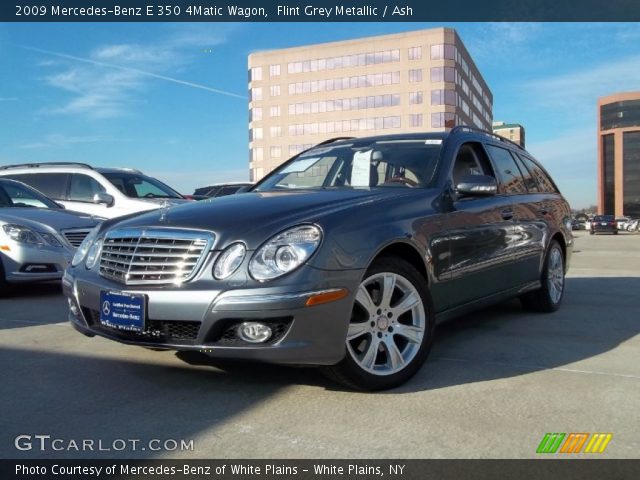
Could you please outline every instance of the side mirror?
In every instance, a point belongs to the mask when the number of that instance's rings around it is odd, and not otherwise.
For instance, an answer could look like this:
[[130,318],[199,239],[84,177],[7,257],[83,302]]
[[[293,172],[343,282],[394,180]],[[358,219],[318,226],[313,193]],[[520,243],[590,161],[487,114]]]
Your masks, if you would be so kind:
[[115,200],[113,196],[109,194],[105,193],[101,192],[103,193],[96,193],[93,198],[93,203],[98,204],[105,204],[107,208],[108,207],[112,207],[114,204]]
[[483,196],[489,196],[496,195],[497,191],[497,183],[494,177],[484,175],[465,175],[456,186],[456,190],[459,195],[464,196],[476,197]]

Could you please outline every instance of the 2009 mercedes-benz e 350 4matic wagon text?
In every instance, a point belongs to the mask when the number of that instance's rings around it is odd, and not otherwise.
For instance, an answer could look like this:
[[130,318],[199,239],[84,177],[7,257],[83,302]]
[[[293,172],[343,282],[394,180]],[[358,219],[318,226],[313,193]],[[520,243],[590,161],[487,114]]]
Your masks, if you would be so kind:
[[353,388],[374,390],[395,387],[410,378],[427,358],[436,322],[517,295],[526,308],[550,313],[560,307],[572,246],[570,208],[545,170],[525,150],[495,135],[459,126],[450,132],[333,139],[291,158],[246,193],[105,222],[84,240],[62,282],[70,307],[70,322],[81,332],[141,346],[206,352],[209,356],[322,366],[337,380]]

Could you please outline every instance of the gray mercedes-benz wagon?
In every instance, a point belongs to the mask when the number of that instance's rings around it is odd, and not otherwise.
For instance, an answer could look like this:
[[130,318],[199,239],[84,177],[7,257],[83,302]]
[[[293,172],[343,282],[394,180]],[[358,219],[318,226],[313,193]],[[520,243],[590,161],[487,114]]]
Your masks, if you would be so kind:
[[429,352],[436,322],[518,295],[525,308],[551,313],[561,304],[572,245],[570,208],[545,169],[522,148],[496,135],[458,126],[450,132],[332,139],[293,157],[251,188],[249,192],[108,221],[93,231],[80,246],[62,281],[69,302],[71,323],[80,332],[147,347],[203,352],[211,356],[321,366],[334,378],[350,387],[371,390],[390,388],[405,382],[418,370]]

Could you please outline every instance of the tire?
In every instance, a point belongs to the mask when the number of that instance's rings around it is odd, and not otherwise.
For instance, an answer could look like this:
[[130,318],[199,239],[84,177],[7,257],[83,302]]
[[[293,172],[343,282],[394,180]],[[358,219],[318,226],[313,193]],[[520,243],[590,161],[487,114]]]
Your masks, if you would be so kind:
[[545,255],[544,266],[542,271],[541,280],[542,287],[537,290],[525,294],[520,297],[521,305],[527,310],[546,313],[554,312],[560,307],[564,295],[565,285],[565,261],[563,252],[561,246],[556,240],[552,240]]
[[346,340],[346,351],[344,359],[336,365],[323,368],[324,373],[330,378],[352,389],[372,391],[394,388],[406,382],[417,372],[426,359],[432,344],[434,324],[434,308],[425,278],[409,263],[397,257],[382,257],[374,262],[364,276],[355,299]]
[[0,297],[2,297],[8,290],[9,286],[7,281],[6,280],[3,264],[2,260],[2,256],[0,253]]
[[618,231],[617,230],[613,232],[614,235],[618,235]]

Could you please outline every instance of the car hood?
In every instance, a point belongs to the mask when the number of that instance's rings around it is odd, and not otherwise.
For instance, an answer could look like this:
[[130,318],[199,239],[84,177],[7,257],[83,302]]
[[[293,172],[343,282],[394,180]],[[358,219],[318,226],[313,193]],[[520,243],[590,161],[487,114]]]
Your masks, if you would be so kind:
[[[424,196],[425,189],[376,188],[378,189],[301,190],[265,192],[251,192],[195,202],[173,208],[156,210],[116,223],[114,228],[141,227],[168,227],[211,230],[219,237],[218,246],[224,245],[227,240],[242,239],[251,244],[253,239],[259,242],[285,228],[303,222],[316,222],[324,216],[367,204],[376,205],[388,199],[397,199],[402,196],[415,194],[420,190]],[[250,249],[256,245],[248,245]]]
[[52,209],[28,207],[12,207],[8,208],[0,208],[0,220],[9,223],[24,224],[31,224],[26,226],[35,226],[35,224],[44,224],[58,231],[67,229],[78,228],[92,228],[99,223],[101,219],[88,215],[61,209]]

